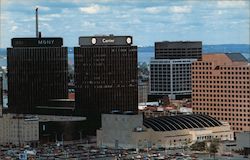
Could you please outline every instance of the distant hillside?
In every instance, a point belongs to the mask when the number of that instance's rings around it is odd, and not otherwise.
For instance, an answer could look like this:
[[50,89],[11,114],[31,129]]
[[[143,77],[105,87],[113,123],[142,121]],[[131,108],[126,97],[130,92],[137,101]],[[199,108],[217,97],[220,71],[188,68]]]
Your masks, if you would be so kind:
[[[237,52],[241,53],[246,54],[248,53],[249,55],[250,50],[250,45],[246,44],[223,44],[221,45],[203,45],[203,53],[213,53],[218,52],[216,53],[220,52],[227,53],[233,52]],[[250,56],[247,56],[249,57],[250,57]]]
[[0,55],[5,55],[7,51],[7,49],[1,48],[0,49]]

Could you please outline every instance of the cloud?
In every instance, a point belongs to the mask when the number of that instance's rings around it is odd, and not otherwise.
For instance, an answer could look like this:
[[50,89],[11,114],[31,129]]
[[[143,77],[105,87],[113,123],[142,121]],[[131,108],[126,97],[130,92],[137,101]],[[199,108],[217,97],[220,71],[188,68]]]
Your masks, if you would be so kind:
[[15,32],[18,28],[18,26],[12,26],[10,31],[13,32]]
[[46,15],[45,16],[45,17],[50,18],[59,18],[63,15],[59,14],[48,14]]
[[191,13],[192,11],[192,7],[190,6],[172,6],[169,8],[169,12],[172,13],[180,14],[187,13]]
[[48,11],[50,10],[50,8],[46,6],[41,6],[37,5],[33,8],[38,8],[39,10]]
[[92,22],[84,21],[83,23],[82,21],[81,27],[83,27],[92,28],[96,26],[96,24]]
[[224,9],[229,8],[244,8],[248,6],[249,8],[249,3],[248,3],[245,1],[237,0],[239,1],[218,1],[217,3],[217,7],[220,8],[226,8]]
[[145,12],[152,14],[158,14],[162,12],[167,12],[175,14],[179,14],[190,13],[192,12],[192,6],[173,6],[167,7],[161,6],[158,6],[154,7],[149,7],[145,8]]
[[163,11],[165,9],[162,7],[148,7],[144,9],[146,10],[145,11],[148,13],[153,14],[157,14]]
[[81,7],[79,8],[80,12],[88,14],[95,14],[100,12],[105,11],[109,9],[109,7],[97,5],[98,4],[93,4],[87,7]]

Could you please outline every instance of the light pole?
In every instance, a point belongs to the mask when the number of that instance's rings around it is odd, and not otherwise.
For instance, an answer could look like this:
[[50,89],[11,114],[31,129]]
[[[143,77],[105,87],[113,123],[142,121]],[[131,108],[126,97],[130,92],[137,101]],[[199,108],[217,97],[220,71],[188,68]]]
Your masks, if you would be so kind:
[[82,131],[79,131],[80,137],[80,143],[82,143]]
[[63,133],[61,134],[62,142],[62,147],[64,144]]
[[87,144],[88,156],[88,160],[90,159],[89,152],[89,148],[88,141],[87,139]]
[[57,142],[57,133],[55,132],[54,131],[55,135],[55,142]]

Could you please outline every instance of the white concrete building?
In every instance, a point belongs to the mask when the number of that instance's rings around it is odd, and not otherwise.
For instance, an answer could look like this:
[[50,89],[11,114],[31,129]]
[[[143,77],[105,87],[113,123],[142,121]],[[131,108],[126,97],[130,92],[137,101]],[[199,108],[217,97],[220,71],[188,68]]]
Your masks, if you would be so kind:
[[11,143],[17,145],[24,145],[33,143],[37,143],[39,140],[39,122],[37,117],[33,116],[31,116],[27,117],[22,115],[8,114],[3,114],[1,118],[0,116],[0,144],[9,144]]
[[202,141],[214,138],[217,138],[223,140],[233,140],[234,138],[233,133],[230,129],[229,123],[220,122],[208,116],[204,115],[184,115],[168,116],[153,118],[147,118],[143,120],[143,116],[141,114],[137,115],[111,114],[102,114],[102,126],[97,132],[97,144],[99,147],[104,146],[115,148],[145,148],[149,147],[156,148],[161,147],[168,148],[175,147],[179,147],[193,143],[197,141]]

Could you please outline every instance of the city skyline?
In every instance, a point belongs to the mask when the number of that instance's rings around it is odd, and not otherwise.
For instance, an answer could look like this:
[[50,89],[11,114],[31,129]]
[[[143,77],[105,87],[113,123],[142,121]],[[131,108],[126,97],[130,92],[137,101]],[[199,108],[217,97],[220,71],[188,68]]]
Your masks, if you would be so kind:
[[39,29],[42,33],[43,37],[57,36],[64,38],[64,46],[77,46],[79,35],[101,35],[106,34],[123,35],[125,34],[134,36],[134,44],[141,46],[153,46],[154,42],[166,40],[172,41],[185,40],[193,41],[197,40],[201,41],[205,44],[249,44],[249,20],[250,16],[249,5],[249,1],[209,1],[205,2],[195,1],[150,1],[146,2],[142,1],[115,1],[111,0],[95,1],[86,0],[84,1],[76,0],[70,1],[66,0],[62,0],[54,2],[50,1],[21,1],[11,0],[13,1],[1,0],[1,14],[0,19],[2,24],[0,31],[1,35],[0,48],[5,48],[10,46],[10,39],[14,37],[35,37],[35,8],[39,7]]

